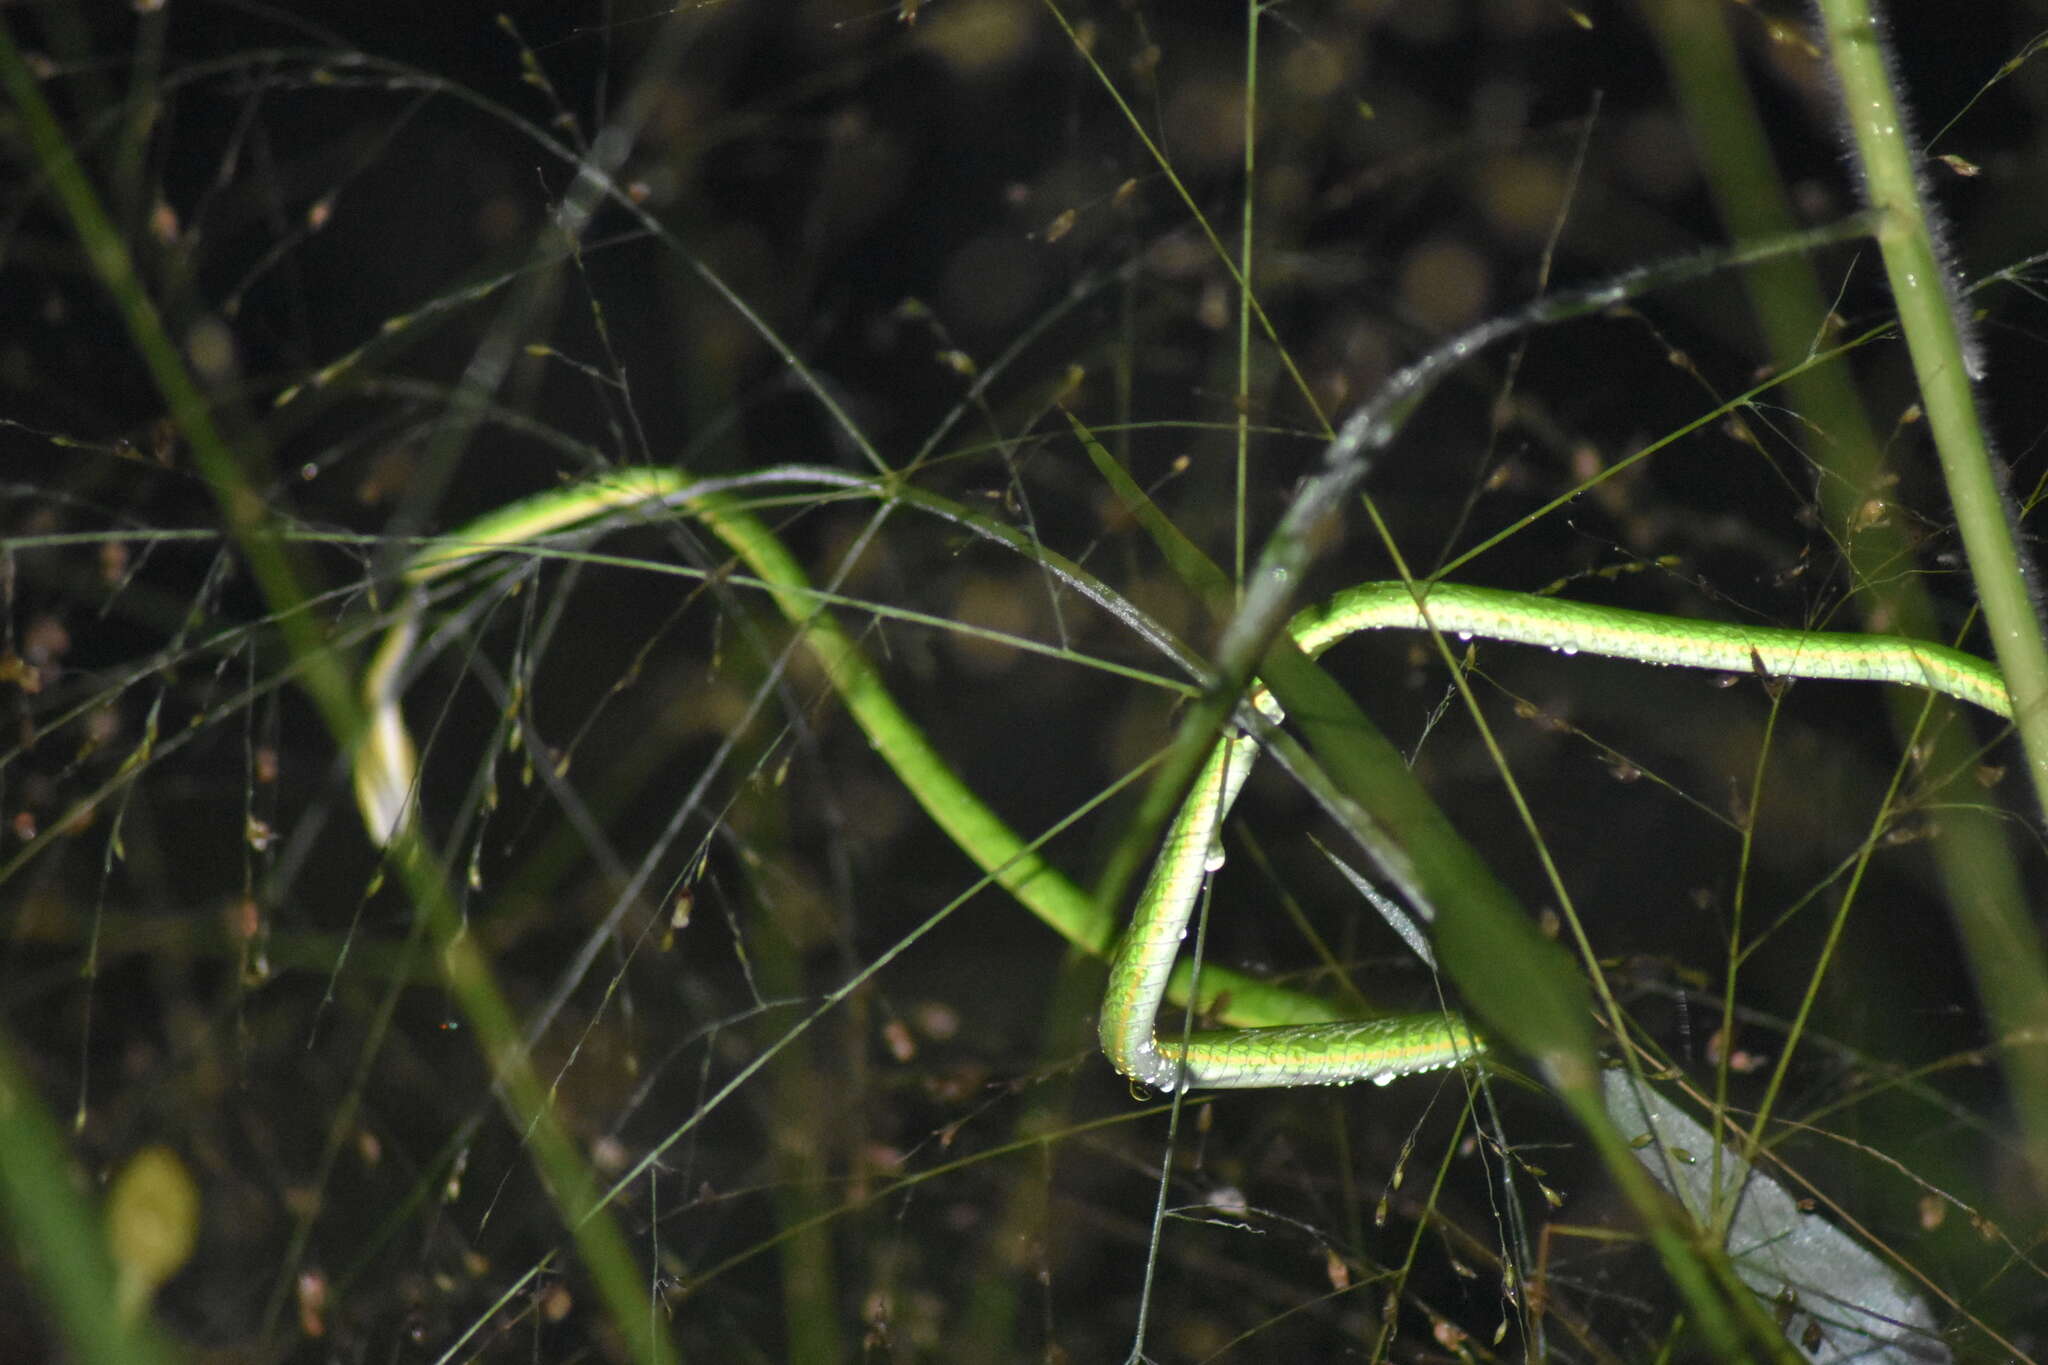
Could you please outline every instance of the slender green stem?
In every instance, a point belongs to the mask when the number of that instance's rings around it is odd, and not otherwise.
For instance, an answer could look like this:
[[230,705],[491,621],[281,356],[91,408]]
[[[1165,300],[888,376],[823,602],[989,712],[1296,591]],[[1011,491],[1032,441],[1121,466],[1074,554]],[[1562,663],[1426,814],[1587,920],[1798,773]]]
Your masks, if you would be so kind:
[[[1966,328],[1951,263],[1942,258],[1938,225],[1921,183],[1919,149],[1913,143],[1881,27],[1870,0],[1821,0],[1820,14],[1869,204],[1880,213],[1877,237],[1943,473],[1995,653],[2015,700],[2014,715],[2040,811],[2048,812],[2048,645],[2015,534],[2016,509],[2004,486],[2005,474],[1986,437],[1973,383],[1982,364]],[[1995,1028],[2004,1039],[2028,1039],[2048,1030],[2048,961],[2016,897],[1974,897],[1957,917]],[[2048,1057],[2025,1045],[2008,1051],[2008,1067],[2036,1181],[2048,1186]],[[1997,841],[1994,830],[1968,831],[1986,843]]]
[[1242,583],[1246,569],[1249,445],[1252,366],[1252,316],[1255,299],[1252,288],[1255,244],[1254,231],[1257,197],[1258,42],[1261,0],[1246,0],[1245,91],[1242,122],[1243,178],[1237,282],[1239,286],[1235,419],[1236,441],[1233,553],[1231,574],[1233,583]]
[[1978,409],[1972,378],[1981,365],[1963,325],[1952,270],[1938,250],[1932,207],[1925,200],[1904,108],[1897,95],[1880,25],[1868,0],[1822,0],[1829,58],[1837,75],[1869,202],[1881,215],[1876,235],[1922,393],[1922,399],[1996,652],[2015,701],[2015,714],[2041,807],[2048,810],[2048,649],[2038,611],[2029,596],[2011,517],[2012,509]]

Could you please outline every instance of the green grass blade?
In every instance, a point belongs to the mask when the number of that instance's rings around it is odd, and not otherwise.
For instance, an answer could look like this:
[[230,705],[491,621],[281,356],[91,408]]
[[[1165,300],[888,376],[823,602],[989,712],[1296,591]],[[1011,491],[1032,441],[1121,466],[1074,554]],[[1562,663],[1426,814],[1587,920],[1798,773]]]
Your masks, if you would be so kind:
[[[1881,24],[1869,0],[1822,0],[1819,10],[1868,200],[1882,214],[1877,236],[1943,474],[1996,655],[2007,683],[2039,810],[2048,813],[2048,646],[2014,534],[2016,512],[1984,429],[1973,381],[1978,365],[1960,319],[1961,305],[1952,268],[1937,248],[1937,226],[1919,180],[1919,150],[1909,142],[1910,122],[1897,90]],[[2017,898],[2003,895],[1961,902],[1959,921],[1995,1026],[2007,1038],[2037,1037],[2048,1030],[2048,962]],[[2037,1187],[2048,1188],[2048,1053],[2023,1045],[2007,1051],[2009,1073]]]
[[0,1190],[0,1203],[10,1244],[41,1291],[76,1359],[94,1365],[155,1365],[175,1358],[144,1320],[131,1320],[116,1310],[116,1271],[102,1235],[102,1222],[84,1198],[62,1135],[5,1041],[0,1039]]

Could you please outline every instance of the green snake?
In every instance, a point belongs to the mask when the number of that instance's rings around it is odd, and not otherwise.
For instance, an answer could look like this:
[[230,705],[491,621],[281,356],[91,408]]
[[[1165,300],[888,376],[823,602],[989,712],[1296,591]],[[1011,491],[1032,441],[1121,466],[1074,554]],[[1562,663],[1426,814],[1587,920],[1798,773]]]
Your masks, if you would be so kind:
[[[725,542],[795,627],[876,750],[945,833],[997,883],[1079,948],[1108,954],[1117,937],[1090,900],[970,791],[891,695],[865,653],[826,609],[781,541],[735,496],[668,468],[622,468],[512,504],[422,548],[404,571],[405,600],[365,674],[362,691],[371,719],[355,755],[355,794],[368,831],[381,843],[411,813],[418,758],[398,704],[430,584],[495,554],[530,548],[547,536],[680,508]],[[1455,1065],[1481,1053],[1485,1044],[1462,1018],[1446,1013],[1366,1020],[1338,1020],[1317,1000],[1215,967],[1203,970],[1201,1006],[1232,1027],[1157,1034],[1162,1002],[1185,989],[1179,950],[1203,882],[1214,867],[1219,830],[1258,753],[1250,737],[1235,734],[1220,741],[1173,821],[1113,960],[1099,1028],[1104,1052],[1120,1072],[1153,1089],[1282,1087],[1394,1078]],[[1457,584],[1385,582],[1356,586],[1296,615],[1288,629],[1311,657],[1352,634],[1379,629],[1435,630],[1449,636],[1511,641],[1640,662],[1789,677],[1884,682],[1924,687],[2009,718],[2010,703],[2002,677],[1990,663],[1956,649],[1908,638],[1705,622]],[[1276,722],[1279,708],[1260,691],[1253,703]]]

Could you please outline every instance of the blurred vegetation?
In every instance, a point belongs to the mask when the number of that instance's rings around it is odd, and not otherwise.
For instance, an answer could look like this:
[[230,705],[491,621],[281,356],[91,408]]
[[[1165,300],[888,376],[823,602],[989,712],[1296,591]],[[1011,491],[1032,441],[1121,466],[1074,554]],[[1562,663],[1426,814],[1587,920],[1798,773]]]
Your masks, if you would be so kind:
[[[419,539],[606,464],[877,469],[990,514],[1087,567],[1199,649],[1211,626],[1074,442],[1064,402],[1219,564],[1256,549],[1338,419],[1428,346],[1543,293],[1771,230],[1853,211],[1829,79],[1790,4],[1365,1],[1266,5],[1248,80],[1246,7],[1086,0],[780,0],[700,5],[53,4],[0,10],[303,587],[317,633],[355,675],[401,599],[396,574]],[[1101,972],[992,889],[978,893],[723,1097],[722,1089],[838,989],[975,884],[756,594],[722,579],[723,550],[683,520],[629,527],[584,558],[533,558],[436,604],[407,710],[425,753],[420,801],[460,928],[526,1032],[552,1115],[605,1184],[670,1144],[606,1213],[638,1263],[653,1328],[699,1359],[1100,1360],[1130,1350],[1161,1162],[1174,1168],[1148,1348],[1156,1359],[1696,1358],[1703,1349],[1578,1130],[1544,1094],[1502,1085],[1477,1137],[1457,1078],[1339,1092],[1227,1094],[1192,1105],[1175,1141],[1092,1051]],[[616,1359],[642,1324],[607,1313],[402,878],[363,834],[338,746],[198,462],[10,106],[0,113],[0,707],[0,1019],[20,1082],[63,1127],[79,1197],[110,1217],[111,1250],[57,1248],[18,1215],[0,1281],[0,1339],[12,1359],[57,1353],[52,1266],[153,1307],[170,1349],[213,1360]],[[1814,1028],[1777,1103],[1777,1155],[1921,1285],[1961,1360],[2040,1354],[2048,1308],[2037,1248],[2043,1210],[2000,1079],[2006,1038],[1986,1024],[1951,919],[1958,829],[2038,889],[2041,826],[2007,738],[1952,720],[1944,749],[1901,737],[1877,688],[1734,681],[1486,645],[1472,675],[1615,988],[1640,1028],[1707,1088],[1730,1053],[1741,1115],[1817,973]],[[1903,348],[1882,332],[1825,367],[1837,391],[1787,386],[1689,429],[1765,377],[1880,327],[1890,305],[1867,241],[1808,257],[1810,279],[1734,271],[1492,349],[1447,379],[1371,478],[1370,493],[1417,573],[1451,561],[1646,446],[1657,453],[1461,565],[1459,579],[1683,614],[1855,630],[1912,587],[1928,631],[1987,653]],[[1064,658],[846,608],[892,688],[970,784],[1029,836],[1067,819],[1171,738],[1176,697],[1092,664],[1172,671],[1140,638],[1023,559],[901,505],[770,491],[761,510],[822,582],[851,599],[1043,643]],[[2041,251],[2048,176],[2040,0],[1901,6],[1893,41],[1964,279],[1986,358],[1985,400],[2027,510],[2042,479]],[[1435,987],[1315,847],[1330,834],[1298,787],[1262,769],[1243,804],[1207,943],[1212,960],[1351,1002],[1428,1009]],[[1555,912],[1537,857],[1426,640],[1349,644],[1330,663],[1525,904]],[[1392,571],[1364,516],[1324,551],[1301,598]],[[1118,837],[1123,794],[1048,845],[1085,885]],[[1252,285],[1276,338],[1241,343],[1235,262],[1250,199]],[[1732,1038],[1721,1014],[1736,916],[1745,927]],[[596,193],[582,166],[613,177],[637,213]]]

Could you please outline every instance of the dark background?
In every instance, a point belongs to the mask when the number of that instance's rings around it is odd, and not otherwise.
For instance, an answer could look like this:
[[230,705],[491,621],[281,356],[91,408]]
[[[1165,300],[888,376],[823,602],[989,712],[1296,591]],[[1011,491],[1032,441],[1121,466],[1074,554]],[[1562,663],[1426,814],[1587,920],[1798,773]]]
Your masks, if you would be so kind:
[[[1084,461],[1050,400],[1063,392],[1187,534],[1228,564],[1235,504],[1236,291],[1181,198],[1045,7],[1019,0],[931,0],[910,24],[876,3],[508,6],[179,4],[154,15],[74,4],[4,8],[268,508],[288,527],[338,646],[363,659],[407,536],[438,531],[599,464],[867,466],[772,345],[698,274],[713,270],[804,363],[893,468],[906,468],[952,409],[974,400],[910,477],[1032,530],[1202,645],[1200,618]],[[218,511],[11,121],[0,249],[0,520],[7,536],[7,651],[38,664],[41,690],[4,693],[0,1008],[58,1115],[84,1104],[78,1159],[98,1176],[150,1141],[178,1149],[205,1191],[202,1253],[158,1303],[172,1330],[226,1359],[431,1359],[562,1236],[429,962],[399,963],[410,915],[357,828],[342,760],[301,696],[247,574],[218,537],[99,540],[112,532],[218,531]],[[647,886],[540,1049],[569,1126],[599,1163],[635,1160],[800,1012],[972,883],[967,869],[800,666],[747,731],[733,729],[778,640],[766,606],[646,573],[596,568],[478,597],[408,700],[427,747],[424,805],[514,1004],[534,1011],[637,868]],[[1088,1046],[1095,977],[1017,908],[984,892],[671,1150],[657,1191],[619,1213],[636,1248],[658,1241],[677,1338],[700,1355],[1097,1359],[1127,1349],[1162,1133],[1133,1123],[1054,1139],[861,1204],[884,1181],[1134,1107]],[[1725,242],[1662,51],[1632,6],[1414,1],[1270,6],[1261,29],[1257,276],[1261,300],[1324,413],[1339,416],[1430,345],[1538,294]],[[1808,899],[1865,835],[1899,750],[1872,689],[1799,685],[1774,731],[1758,843],[1745,872],[1725,817],[1746,802],[1769,702],[1757,686],[1489,647],[1487,698],[1554,857],[1643,1026],[1702,1069],[1737,885],[1766,924]],[[1188,1199],[1241,1190],[1250,1227],[1169,1223],[1160,1359],[1201,1358],[1246,1331],[1239,1359],[1368,1354],[1385,1291],[1362,1284],[1425,1230],[1393,1334],[1400,1359],[1444,1351],[1443,1322],[1487,1340],[1502,1318],[1498,1190],[1467,1154],[1428,1218],[1413,1201],[1451,1138],[1457,1094],[1417,1082],[1382,1093],[1227,1097],[1181,1138]],[[1939,815],[1914,810],[1863,891],[1793,1108],[1817,1110],[1887,1066],[1947,1068],[1930,1091],[1840,1114],[1804,1158],[1906,1259],[2008,1333],[2040,1329],[2043,1293],[1927,1187],[1986,1211],[2014,1198],[1995,1071],[1951,1066],[1987,1040],[1926,858]],[[1369,485],[1414,568],[1432,567],[1757,381],[1772,363],[1732,274],[1498,346],[1442,385]],[[1509,539],[1457,577],[1680,613],[1854,627],[1852,586],[1817,498],[1816,432],[1774,394]],[[1163,742],[1170,699],[1107,674],[893,624],[869,640],[906,708],[1019,830],[1044,830]],[[1966,165],[1928,164],[1961,276],[1974,280],[2042,249],[2044,75],[2035,61],[1983,89],[2048,23],[2038,3],[1899,6],[1892,38],[1921,129]],[[1098,3],[1065,11],[1232,250],[1242,201],[1243,7]],[[1376,1001],[1426,1007],[1431,988],[1316,854],[1307,799],[1265,773],[1243,819],[1274,869],[1232,853],[1210,951],[1275,974],[1315,961],[1277,903],[1294,895]],[[844,584],[851,594],[1170,672],[1126,630],[1049,590],[1034,567],[899,510]],[[1470,727],[1427,728],[1445,678],[1412,641],[1374,641],[1332,657],[1464,830],[1534,909],[1554,901]],[[1853,208],[1825,75],[1802,47],[1796,7],[1713,6],[1743,62],[1789,200],[1807,224]],[[1848,358],[1895,475],[1888,506],[1955,631],[1971,603],[1901,346],[1883,339]],[[1641,1358],[1669,1329],[1646,1258],[1560,1234],[1548,1268],[1570,1358]],[[1988,411],[2024,499],[2042,475],[2038,271],[1975,295]],[[1322,446],[1311,407],[1256,342],[1247,518],[1255,545]],[[572,1263],[495,1314],[488,1349],[543,1359],[606,1358],[614,1348]],[[1606,1228],[1619,1218],[1551,1105],[1510,1092],[1510,1134],[1569,1202],[1529,1217]],[[603,205],[564,264],[559,215],[589,140],[636,108],[619,172],[662,231]],[[1826,911],[1806,908],[1743,971],[1743,1003],[1783,1019],[1812,975]],[[1874,250],[1863,241],[1815,255],[1845,337],[1884,318]],[[816,575],[837,567],[872,507],[815,503],[775,514]],[[1304,595],[1391,572],[1358,516]],[[500,348],[514,351],[475,429],[460,433],[458,386]],[[1117,829],[1096,816],[1052,846],[1085,883]],[[603,548],[664,563],[715,553],[642,530]],[[677,839],[661,832],[731,734],[739,738]],[[324,1308],[265,1310],[302,1273],[330,1286]],[[492,748],[511,678],[520,679],[521,752]],[[1387,1230],[1372,1215],[1412,1132],[1418,1145]],[[2027,807],[1992,740],[1983,801]],[[821,1210],[825,1230],[703,1274]],[[536,746],[564,760],[571,803],[526,771]],[[673,947],[654,947],[683,880],[696,903]],[[284,1250],[307,1200],[320,1210],[296,1262]],[[481,819],[466,801],[490,767],[499,804]],[[2015,813],[2012,838],[2036,873],[2036,825]],[[1928,1183],[1842,1157],[1872,1149]],[[33,844],[102,789],[91,817]]]

